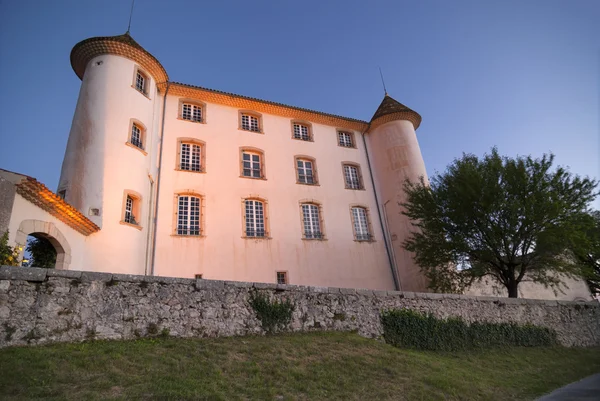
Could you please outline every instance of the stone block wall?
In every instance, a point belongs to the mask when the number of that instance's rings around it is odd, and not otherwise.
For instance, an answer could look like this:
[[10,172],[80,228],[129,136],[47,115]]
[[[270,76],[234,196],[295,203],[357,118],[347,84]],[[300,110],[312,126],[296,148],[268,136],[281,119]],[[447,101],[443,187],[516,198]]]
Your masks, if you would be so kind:
[[382,331],[379,317],[381,311],[393,308],[408,308],[422,312],[430,312],[441,318],[452,316],[460,317],[469,322],[475,321],[528,323],[555,329],[561,344],[568,346],[587,346],[600,345],[600,305],[596,302],[575,302],[464,296],[445,294],[418,293],[323,287],[311,287],[270,284],[142,276],[1,266],[0,271],[0,347],[58,342],[75,342],[90,339],[129,339],[160,334],[165,328],[172,337],[208,337],[262,334],[263,330],[248,302],[251,291],[263,291],[278,299],[289,299],[296,305],[289,331],[333,330],[348,331],[354,330],[365,337],[380,338]]

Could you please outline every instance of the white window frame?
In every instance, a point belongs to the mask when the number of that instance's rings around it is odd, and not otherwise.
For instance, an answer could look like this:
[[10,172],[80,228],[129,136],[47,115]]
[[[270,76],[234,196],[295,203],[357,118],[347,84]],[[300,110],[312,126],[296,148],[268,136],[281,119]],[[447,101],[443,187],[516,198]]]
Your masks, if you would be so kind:
[[311,128],[309,125],[300,123],[293,123],[293,138],[299,140],[308,141],[312,141]]
[[134,146],[142,150],[144,149],[143,137],[144,131],[143,127],[139,126],[138,124],[134,122],[131,129],[130,143]]
[[147,94],[148,78],[145,74],[138,69],[136,72],[135,83],[134,85],[135,89],[145,95]]
[[260,117],[252,114],[242,112],[240,118],[241,119],[240,124],[242,130],[254,132],[261,132]]
[[203,145],[193,142],[180,141],[180,152],[179,169],[183,171],[203,172],[202,157],[203,149]]
[[133,213],[135,200],[132,196],[128,195],[126,197],[125,211],[124,218],[124,222],[129,224],[138,225],[138,222],[137,222]]
[[[263,167],[262,169],[263,162],[262,158],[264,154],[254,151],[246,150],[242,150],[242,176],[249,178],[263,178]],[[244,160],[247,155],[248,160]],[[258,161],[254,160],[258,156]],[[247,168],[246,163],[249,163]],[[258,175],[254,174],[258,173]],[[245,173],[248,172],[248,174]]]
[[368,212],[365,207],[357,206],[353,206],[351,209],[352,216],[352,220],[355,236],[356,241],[371,241],[373,238],[370,228]]
[[301,206],[302,215],[303,237],[305,239],[322,239],[324,237],[321,225],[321,212],[319,204],[309,203],[302,203]]
[[244,224],[245,224],[244,231],[245,237],[252,238],[267,238],[266,211],[266,202],[255,199],[244,199],[244,217],[245,215]]
[[195,122],[199,122],[199,123],[203,122],[203,107],[199,105],[193,103],[183,102],[181,108],[182,106],[181,113],[181,118],[188,121]]
[[315,171],[315,165],[314,161],[306,158],[296,158],[296,166],[298,181],[300,183],[309,185],[313,185],[317,183]]
[[179,194],[177,197],[177,205],[176,228],[175,232],[177,235],[188,236],[202,236],[202,199],[200,196],[191,194]]
[[344,177],[346,188],[358,190],[363,189],[362,184],[360,170],[358,166],[350,164],[344,164],[343,167]]
[[342,147],[350,148],[354,148],[354,141],[353,134],[349,132],[345,131],[338,131],[338,145]]

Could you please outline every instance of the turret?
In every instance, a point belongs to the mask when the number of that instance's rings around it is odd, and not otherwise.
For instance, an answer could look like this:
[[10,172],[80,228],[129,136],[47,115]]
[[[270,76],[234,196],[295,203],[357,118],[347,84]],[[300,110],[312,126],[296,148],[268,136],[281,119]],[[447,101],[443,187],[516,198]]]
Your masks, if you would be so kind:
[[[152,192],[152,180],[156,173],[156,157],[159,137],[158,124],[162,99],[158,88],[169,79],[165,70],[155,57],[145,50],[127,33],[119,36],[89,38],[75,45],[71,53],[71,62],[73,69],[82,82],[65,154],[57,193],[100,227],[101,231],[94,240],[101,242],[90,248],[97,253],[105,252],[95,258],[107,259],[107,268],[116,261],[115,255],[119,255],[118,265],[140,266],[136,272],[143,273],[146,241],[146,231],[149,227],[149,203]],[[105,251],[111,248],[110,255]]]
[[383,205],[382,212],[391,241],[390,246],[400,286],[403,291],[417,291],[422,292],[427,290],[427,281],[414,261],[412,254],[404,249],[402,244],[411,231],[415,230],[406,216],[401,214],[403,208],[399,205],[407,200],[402,187],[406,179],[417,181],[423,176],[427,182],[427,175],[424,163],[416,136],[416,130],[421,122],[421,117],[418,113],[403,105],[386,94],[383,100],[371,120],[367,137],[370,153],[372,157],[371,163],[380,203]]

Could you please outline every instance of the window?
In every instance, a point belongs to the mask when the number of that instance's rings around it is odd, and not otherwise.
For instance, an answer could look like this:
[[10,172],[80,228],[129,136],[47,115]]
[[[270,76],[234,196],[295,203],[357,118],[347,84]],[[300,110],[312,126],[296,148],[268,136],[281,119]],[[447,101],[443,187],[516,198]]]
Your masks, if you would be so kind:
[[133,208],[134,200],[132,197],[128,195],[126,199],[125,214],[124,221],[127,223],[132,224],[136,224],[137,226],[137,222],[134,215],[133,214]]
[[307,141],[312,141],[311,128],[308,124],[305,124],[297,122],[293,122],[292,124],[293,128],[293,138],[295,139]]
[[204,112],[204,105],[197,103],[193,103],[190,101],[180,101],[180,110],[181,114],[180,117],[181,119],[193,122],[203,122]]
[[136,68],[135,73],[135,75],[133,87],[141,93],[145,95],[147,95],[148,92],[149,82],[148,76],[144,73],[138,68]]
[[145,126],[139,121],[132,118],[130,121],[128,137],[126,144],[127,145],[142,152],[145,156],[147,154],[144,149],[145,146],[146,130]]
[[195,274],[195,279],[201,279],[203,278],[203,274]]
[[343,168],[345,181],[345,185],[347,189],[363,189],[362,179],[360,171],[360,167],[357,165],[343,164]]
[[255,132],[261,132],[260,120],[260,116],[243,112],[240,112],[240,129]]
[[142,218],[141,213],[140,207],[141,203],[141,195],[135,192],[127,189],[124,193],[123,204],[123,208],[121,222],[123,224],[134,226],[139,229],[141,229],[140,223]]
[[363,207],[355,206],[357,207],[351,207],[352,219],[355,238],[358,241],[372,241],[372,236],[370,227],[370,223],[368,218],[367,209]]
[[178,195],[177,204],[177,223],[176,234],[179,235],[200,236],[201,232],[201,215],[200,211],[201,205],[201,197],[185,194],[184,194],[182,195]]
[[66,189],[65,189],[58,191],[57,196],[58,194],[58,197],[64,200],[66,196]]
[[277,284],[288,284],[287,272],[278,271],[277,273],[276,271],[276,276]]
[[267,237],[267,234],[265,220],[265,204],[262,200],[246,199],[244,201],[245,232],[244,230],[245,237],[263,238]]
[[342,147],[354,148],[355,147],[352,133],[343,131],[338,131],[338,145]]
[[142,129],[138,125],[134,123],[132,126],[131,136],[130,140],[131,144],[141,149],[143,149],[142,135]]
[[316,176],[316,171],[314,159],[311,159],[303,157],[296,157],[297,182],[303,184],[307,184],[312,185],[318,183]]
[[311,203],[302,203],[301,206],[303,222],[303,239],[324,239],[323,233],[321,227],[322,226],[320,209],[319,205]]
[[265,179],[264,159],[264,155],[262,151],[254,148],[248,148],[244,149],[241,149],[241,176],[243,177]]
[[200,145],[194,143],[190,143],[180,142],[180,170],[184,170],[198,172],[202,171],[201,158],[202,151]]

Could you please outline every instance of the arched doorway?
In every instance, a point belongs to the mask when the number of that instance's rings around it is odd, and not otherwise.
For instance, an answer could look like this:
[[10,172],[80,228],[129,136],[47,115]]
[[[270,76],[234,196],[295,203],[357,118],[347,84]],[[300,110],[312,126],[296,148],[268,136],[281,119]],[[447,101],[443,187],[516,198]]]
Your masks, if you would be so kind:
[[25,248],[25,255],[22,261],[22,266],[28,266],[46,268],[56,268],[56,262],[57,250],[45,233],[32,233],[27,238],[27,244]]
[[19,257],[22,261],[27,243],[27,238],[30,234],[34,237],[43,238],[51,243],[54,247],[56,251],[56,263],[55,268],[60,269],[67,270],[71,261],[71,249],[66,239],[63,235],[53,223],[37,220],[25,220],[22,221],[16,234],[15,242],[21,249]]

